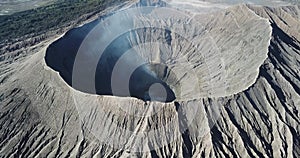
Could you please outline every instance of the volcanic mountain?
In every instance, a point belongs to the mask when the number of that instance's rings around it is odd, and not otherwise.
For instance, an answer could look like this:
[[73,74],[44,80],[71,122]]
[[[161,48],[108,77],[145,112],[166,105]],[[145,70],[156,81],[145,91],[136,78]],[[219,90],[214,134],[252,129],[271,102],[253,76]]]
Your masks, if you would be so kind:
[[[22,47],[9,51],[8,46],[2,45],[0,60],[0,157],[300,157],[300,6],[280,4],[239,4],[210,2],[186,1],[184,5],[177,1],[142,1],[131,1],[121,7],[114,7],[101,11],[101,16],[90,16],[83,25],[67,30],[61,34],[50,36],[29,47]],[[129,27],[144,26],[143,28],[133,29],[112,39],[104,50],[101,59],[97,58],[101,47],[120,28],[125,28],[132,21]],[[77,81],[76,76],[83,80],[95,81],[94,86]],[[100,36],[93,36],[94,30],[99,31]],[[94,78],[89,76],[89,71],[93,71]],[[121,91],[124,85],[129,91]],[[89,67],[91,63],[95,63],[95,68]],[[164,93],[155,90],[165,89]],[[142,16],[135,17],[132,12]]]

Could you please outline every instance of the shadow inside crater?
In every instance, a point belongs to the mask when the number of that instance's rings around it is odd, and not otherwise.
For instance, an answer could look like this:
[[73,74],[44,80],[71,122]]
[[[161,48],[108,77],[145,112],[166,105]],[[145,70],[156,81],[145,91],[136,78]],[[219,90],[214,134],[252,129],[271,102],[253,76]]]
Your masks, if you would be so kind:
[[[142,28],[144,29],[135,30],[128,32],[120,36],[116,39],[106,48],[98,62],[95,74],[95,84],[96,94],[101,95],[110,95],[124,97],[134,97],[146,101],[173,102],[176,98],[175,93],[165,81],[166,73],[171,72],[168,67],[162,64],[151,64],[151,63],[139,65],[130,76],[129,83],[122,83],[123,77],[121,73],[118,77],[120,84],[128,84],[129,94],[123,93],[118,91],[113,93],[112,86],[112,74],[116,63],[124,53],[134,47],[134,44],[127,39],[132,36],[133,33],[144,32],[152,28]],[[80,87],[80,88],[72,86],[72,74],[74,62],[79,48],[81,44],[90,31],[100,22],[96,20],[81,27],[70,30],[61,38],[50,45],[47,50],[45,58],[46,64],[54,70],[57,71],[67,84],[73,87],[75,89],[84,92],[88,92],[90,91]],[[155,31],[162,35],[161,40],[169,45],[171,41],[171,32],[163,29],[156,29]],[[164,91],[153,91],[150,95],[149,91],[152,85],[157,83],[163,87]],[[137,60],[138,54],[137,54],[125,59],[125,63],[131,65],[133,61]],[[121,72],[126,72],[127,67],[121,67]],[[145,38],[144,43],[149,42],[153,39]]]

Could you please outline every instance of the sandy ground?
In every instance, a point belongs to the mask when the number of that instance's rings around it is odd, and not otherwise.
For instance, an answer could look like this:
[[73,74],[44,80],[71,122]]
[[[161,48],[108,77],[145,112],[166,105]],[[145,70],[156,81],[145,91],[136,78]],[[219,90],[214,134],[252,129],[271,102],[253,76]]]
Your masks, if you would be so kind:
[[13,14],[13,13],[27,10],[39,7],[46,5],[48,5],[54,2],[56,0],[1,0],[0,3],[0,15],[8,15]]

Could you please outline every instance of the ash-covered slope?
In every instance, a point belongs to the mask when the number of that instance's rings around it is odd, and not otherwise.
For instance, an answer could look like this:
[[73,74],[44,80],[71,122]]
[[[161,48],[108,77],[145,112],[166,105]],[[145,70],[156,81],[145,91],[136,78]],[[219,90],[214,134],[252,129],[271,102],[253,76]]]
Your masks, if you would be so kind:
[[[211,33],[222,53],[219,58],[224,55],[226,69],[222,69],[221,74],[226,70],[230,84],[225,84],[225,91],[215,91],[217,95],[212,95],[190,100],[179,100],[171,103],[147,102],[133,98],[126,98],[111,96],[98,96],[82,93],[72,88],[63,80],[59,74],[47,65],[44,58],[46,54],[47,46],[59,38],[49,39],[35,49],[31,49],[27,51],[38,51],[32,55],[28,55],[12,62],[8,52],[4,54],[5,58],[0,64],[0,126],[0,157],[300,157],[300,151],[300,116],[299,112],[300,98],[300,41],[299,32],[300,22],[298,6],[273,8],[269,7],[256,7],[248,5],[240,5],[209,15],[200,15],[195,18],[206,22],[204,26]],[[163,138],[159,139],[155,137],[143,140],[142,144],[129,133],[118,132],[115,126],[138,131],[148,131],[161,127],[158,134],[165,136],[169,133],[173,133],[174,139],[166,145],[161,145],[162,141],[170,139]],[[261,33],[259,28],[254,29],[248,26],[257,26],[257,21],[265,29],[264,40],[260,46],[247,45],[247,39],[243,42],[239,42],[242,35],[248,36],[251,32]],[[134,114],[140,114],[152,108],[160,108],[159,112],[148,118],[124,114],[123,107]],[[87,126],[93,121],[97,123],[95,127],[99,127],[100,135],[96,135],[88,130],[93,128]],[[87,105],[88,109],[78,109],[77,103]],[[100,102],[102,111],[89,105],[94,105]],[[237,76],[246,77],[246,80],[232,80]],[[244,47],[246,51],[240,53],[236,50]],[[135,152],[130,149],[139,149],[146,152]],[[210,65],[217,72],[219,66]],[[220,83],[218,78],[212,78],[215,83]],[[187,116],[194,115],[190,123]],[[247,55],[248,60],[244,59],[240,54]],[[218,114],[214,114],[217,104]],[[259,50],[253,50],[250,48],[262,48]],[[169,126],[164,125],[169,122],[173,123]],[[200,33],[198,40],[202,43]],[[129,140],[122,140],[128,136]],[[242,69],[243,75],[238,69]],[[213,90],[218,88],[216,84]],[[86,115],[82,120],[82,114]],[[230,52],[235,53],[232,57]],[[84,113],[77,112],[86,110]],[[257,53],[254,57],[250,55]],[[74,96],[78,98],[74,100]]]

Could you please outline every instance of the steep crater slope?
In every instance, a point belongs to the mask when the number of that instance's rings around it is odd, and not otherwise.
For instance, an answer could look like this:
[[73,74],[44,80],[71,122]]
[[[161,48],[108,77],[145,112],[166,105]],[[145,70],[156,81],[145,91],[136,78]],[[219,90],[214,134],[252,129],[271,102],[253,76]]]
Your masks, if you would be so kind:
[[[137,43],[130,43],[129,38],[133,36],[138,36],[146,32],[151,32],[151,28],[145,28],[125,33],[116,39],[108,46],[99,60],[95,75],[95,87],[96,89],[95,94],[102,95],[112,95],[128,97],[132,96],[146,101],[150,99],[150,95],[152,95],[152,101],[165,101],[160,99],[159,92],[155,94],[149,94],[148,90],[153,84],[157,83],[163,86],[166,91],[166,103],[175,100],[175,95],[169,86],[176,87],[176,76],[171,72],[167,66],[159,63],[146,63],[138,65],[130,77],[130,80],[128,84],[128,88],[130,92],[129,95],[125,93],[119,92],[113,94],[113,91],[111,87],[112,74],[115,66],[120,58],[123,56],[123,60],[125,60],[127,67],[121,67],[119,71],[118,78],[122,78],[126,77],[127,73],[130,73],[128,66],[130,65],[134,65],[134,62],[141,62],[136,52],[127,57],[124,58],[124,53],[139,44]],[[73,65],[75,61],[75,58],[81,43],[94,26],[99,22],[95,21],[82,27],[69,32],[61,39],[50,45],[45,58],[46,62],[50,67],[59,72],[63,79],[72,87],[72,78]],[[162,29],[155,29],[157,37],[147,38],[144,42],[150,42],[159,41],[162,43],[170,42],[170,32]],[[82,86],[74,87],[73,88],[84,92],[93,94],[86,87]],[[87,50],[86,58],[87,62],[91,60]],[[118,83],[122,85],[127,83]]]
[[[241,153],[246,153],[250,157],[300,157],[299,140],[300,121],[299,108],[300,103],[299,78],[300,44],[298,36],[300,23],[299,18],[299,6],[287,6],[275,8],[267,7],[262,7],[247,5],[247,7],[263,18],[269,19],[272,27],[272,38],[269,47],[268,57],[260,68],[258,77],[256,82],[246,90],[231,97],[230,101],[226,105],[221,114],[222,119],[217,122],[221,123],[212,129],[212,135],[213,143],[215,147],[214,151],[218,157],[235,156],[240,156]],[[224,144],[230,144],[232,138],[237,139],[233,142],[242,142],[243,146],[233,145],[221,145]]]

